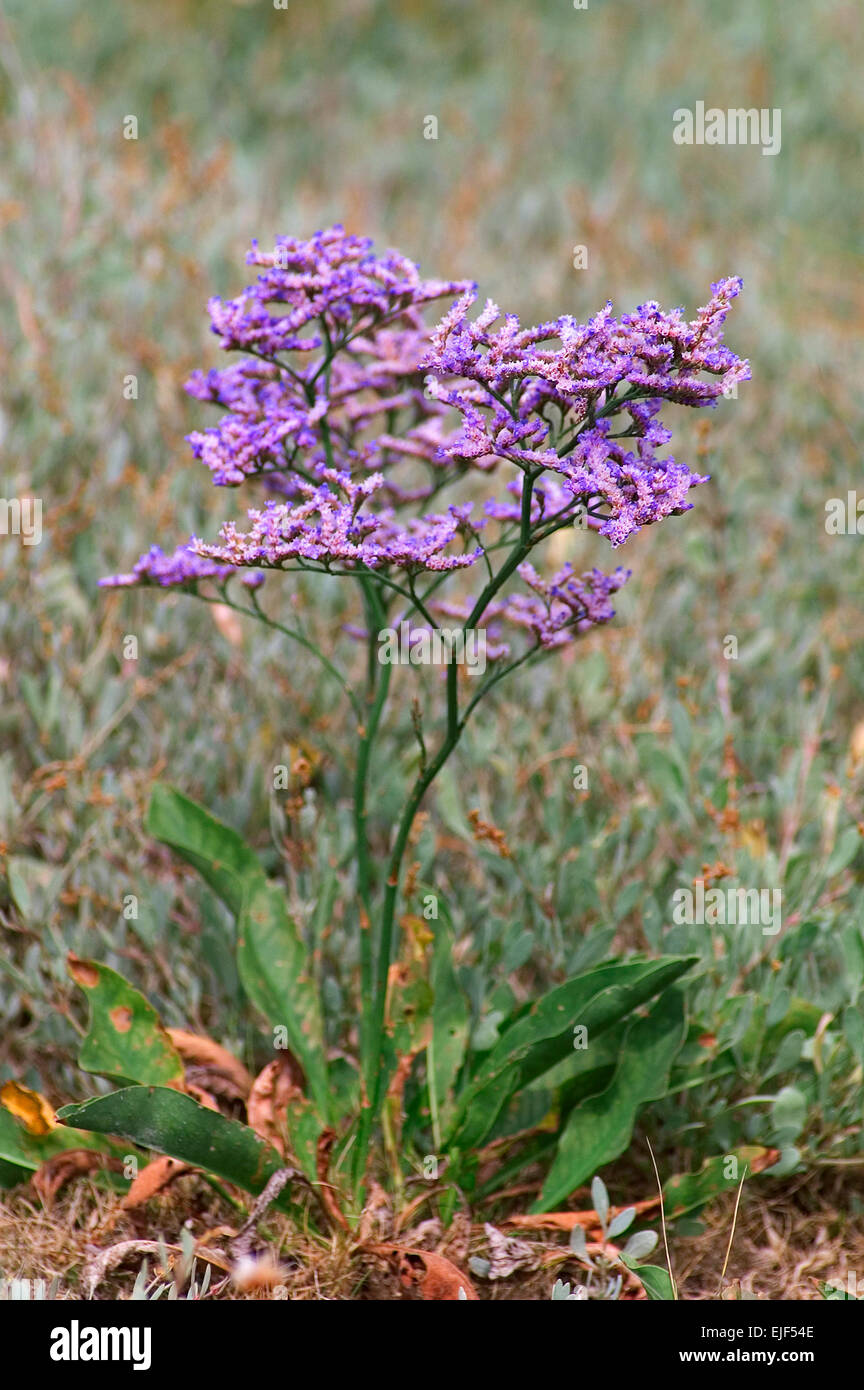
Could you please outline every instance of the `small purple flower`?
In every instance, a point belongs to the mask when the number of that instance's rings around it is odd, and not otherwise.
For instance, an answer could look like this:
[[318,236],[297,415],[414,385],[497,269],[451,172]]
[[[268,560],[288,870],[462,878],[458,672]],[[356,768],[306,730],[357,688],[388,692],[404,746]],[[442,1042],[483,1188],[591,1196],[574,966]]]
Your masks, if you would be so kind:
[[[236,572],[234,566],[217,563],[198,554],[191,549],[191,542],[178,547],[171,555],[166,555],[159,546],[154,546],[139,559],[131,572],[99,579],[100,587],[127,587],[149,585],[161,587],[179,587],[188,586],[204,579],[226,580]],[[264,575],[243,576],[243,582],[255,587],[264,582]]]

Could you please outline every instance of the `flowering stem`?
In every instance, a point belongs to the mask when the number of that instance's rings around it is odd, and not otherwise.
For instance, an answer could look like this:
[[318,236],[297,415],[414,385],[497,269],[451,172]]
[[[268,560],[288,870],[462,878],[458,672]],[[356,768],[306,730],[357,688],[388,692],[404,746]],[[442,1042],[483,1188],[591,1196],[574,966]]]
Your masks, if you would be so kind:
[[[388,867],[375,965],[374,998],[364,1052],[364,1068],[369,1104],[361,1112],[355,1156],[355,1178],[362,1184],[373,1122],[380,1110],[387,1078],[383,1042],[396,907],[402,863],[415,819],[426,793],[456,747],[471,713],[482,697],[501,679],[536,652],[535,647],[490,679],[471,701],[464,715],[460,719],[458,701],[458,664],[451,659],[447,669],[447,721],[444,739],[431,762],[422,766],[400,819]],[[470,628],[486,609],[493,596],[530,551],[534,543],[530,531],[531,505],[534,475],[529,473],[523,486],[521,540],[479,597],[464,627]],[[371,996],[367,991],[368,976],[363,970],[364,999]]]

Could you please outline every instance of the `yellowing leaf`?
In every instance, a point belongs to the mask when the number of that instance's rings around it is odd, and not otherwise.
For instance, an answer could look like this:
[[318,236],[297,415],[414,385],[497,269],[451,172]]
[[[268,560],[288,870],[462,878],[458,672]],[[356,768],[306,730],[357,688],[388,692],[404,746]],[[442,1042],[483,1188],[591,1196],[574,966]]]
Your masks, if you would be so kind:
[[761,859],[765,857],[768,847],[767,838],[763,819],[754,819],[742,825],[739,831],[739,840],[741,844],[750,854],[753,859]]
[[44,1096],[14,1081],[7,1081],[0,1089],[0,1103],[18,1120],[22,1123],[31,1135],[40,1136],[50,1133],[57,1125],[53,1109]]

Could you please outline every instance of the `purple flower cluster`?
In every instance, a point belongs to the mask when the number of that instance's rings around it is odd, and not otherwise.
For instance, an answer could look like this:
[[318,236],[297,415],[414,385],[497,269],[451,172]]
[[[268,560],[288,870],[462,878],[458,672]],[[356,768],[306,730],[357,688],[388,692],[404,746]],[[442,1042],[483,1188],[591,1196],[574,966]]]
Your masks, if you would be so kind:
[[320,485],[299,481],[297,485],[305,500],[293,505],[268,502],[262,510],[250,510],[251,530],[241,534],[231,522],[222,527],[220,546],[194,540],[192,550],[206,561],[225,560],[232,566],[282,567],[287,561],[303,561],[321,565],[373,569],[392,565],[410,571],[420,570],[443,571],[471,565],[483,552],[478,548],[466,554],[442,554],[459,531],[465,531],[468,524],[464,508],[451,507],[449,515],[429,515],[399,526],[390,507],[370,514],[362,511],[363,501],[385,485],[381,473],[368,475],[359,483],[352,482],[350,473],[324,468]]
[[[549,581],[543,580],[531,563],[525,562],[516,571],[531,593],[516,593],[489,604],[484,611],[484,621],[488,623],[491,642],[486,648],[489,659],[509,655],[509,647],[500,643],[501,623],[531,631],[540,646],[550,649],[566,645],[573,637],[610,621],[616,614],[609,597],[621,588],[631,576],[631,570],[619,567],[610,575],[596,568],[578,575],[568,562]],[[466,622],[474,606],[472,601],[452,601],[440,600],[431,605],[436,613]]]
[[[672,436],[659,417],[665,402],[703,408],[750,376],[749,366],[723,344],[723,324],[742,283],[734,277],[713,284],[711,300],[691,321],[652,302],[616,319],[608,305],[583,325],[568,315],[528,329],[490,301],[473,320],[474,284],[422,279],[415,264],[393,251],[377,257],[368,239],[348,235],[337,225],[306,240],[281,237],[267,254],[255,242],[246,262],[259,268],[257,280],[233,300],[210,300],[211,325],[222,347],[244,355],[229,367],[194,373],[186,386],[191,395],[223,411],[215,425],[189,436],[191,447],[220,487],[254,483],[270,495],[248,513],[248,530],[227,522],[216,544],[195,538],[168,557],[155,547],[128,573],[102,583],[192,586],[202,579],[222,581],[239,569],[263,570],[296,566],[340,572],[444,573],[491,560],[484,529],[521,546],[516,571],[529,592],[491,596],[486,615],[529,630],[540,645],[554,647],[613,615],[610,600],[629,572],[576,574],[569,564],[547,581],[528,562],[528,554],[551,532],[579,520],[619,546],[645,526],[690,508],[689,490],[707,479],[663,451]],[[503,491],[485,492],[482,520],[471,521],[472,481],[504,470]],[[425,306],[444,297],[455,301],[434,330],[424,323]],[[444,509],[429,510],[430,501],[451,484],[462,496]]]
[[[473,322],[467,316],[477,294],[466,292],[439,324],[422,364],[436,372],[428,385],[433,396],[462,413],[463,426],[441,453],[454,460],[507,460],[525,472],[560,474],[571,497],[601,519],[598,530],[618,546],[642,527],[693,506],[687,499],[689,488],[708,480],[672,457],[658,458],[656,453],[672,436],[658,419],[664,400],[694,407],[706,406],[750,376],[750,367],[722,343],[722,329],[731,301],[742,289],[737,276],[712,284],[712,299],[689,323],[679,309],[665,314],[654,301],[641,305],[634,314],[614,319],[611,304],[583,325],[568,316],[524,330],[515,315],[505,315],[502,326],[494,328],[502,313],[491,300]],[[617,435],[612,433],[612,416],[623,414],[627,424]],[[616,441],[623,436],[635,439],[635,450],[628,450]]]

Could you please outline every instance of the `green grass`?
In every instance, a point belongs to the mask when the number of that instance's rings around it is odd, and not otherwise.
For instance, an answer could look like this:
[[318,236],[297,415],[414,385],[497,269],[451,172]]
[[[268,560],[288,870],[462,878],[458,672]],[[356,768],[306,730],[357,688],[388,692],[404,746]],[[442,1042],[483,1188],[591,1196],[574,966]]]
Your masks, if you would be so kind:
[[[845,2],[650,6],[631,0],[570,6],[335,3],[276,11],[262,3],[117,3],[109,18],[93,3],[7,4],[0,39],[4,160],[0,176],[3,380],[2,496],[42,496],[46,537],[36,548],[1,538],[0,832],[10,876],[2,882],[1,1074],[43,1089],[57,1104],[86,1094],[72,1061],[81,1012],[65,970],[66,951],[100,958],[143,987],[167,1023],[206,1029],[256,1062],[266,1056],[238,991],[228,921],[208,895],[142,832],[143,809],[154,780],[165,777],[243,832],[287,879],[294,908],[310,924],[328,875],[335,895],[320,941],[330,1009],[350,1026],[354,941],[344,706],[314,666],[255,629],[233,645],[207,609],[179,596],[106,595],[95,584],[148,547],[214,531],[238,499],[213,490],[182,439],[210,417],[180,389],[190,368],[218,360],[207,330],[206,297],[240,288],[249,238],[308,233],[334,219],[404,250],[432,274],[478,278],[482,291],[532,320],[654,298],[695,310],[715,277],[741,272],[746,288],[729,321],[729,344],[752,360],[754,380],[709,418],[680,421],[674,448],[713,474],[691,513],[634,540],[623,559],[634,571],[613,626],[499,693],[467,736],[433,797],[416,851],[420,886],[434,883],[456,925],[458,962],[478,1024],[612,949],[698,950],[712,965],[690,1007],[698,1030],[738,1047],[738,1075],[660,1103],[647,1123],[669,1165],[777,1134],[769,1103],[737,1104],[794,1084],[808,1095],[801,1151],[822,1162],[859,1150],[863,861],[858,834],[864,762],[850,753],[864,686],[861,540],[825,535],[824,502],[859,485],[861,381],[860,16]],[[760,960],[737,929],[671,928],[670,894],[717,861],[736,865],[743,884],[783,885],[785,931]],[[711,105],[781,107],[784,147],[776,159],[749,148],[675,147],[672,110],[700,99]],[[794,994],[831,1016],[823,1049],[778,1071],[746,1040],[748,999],[759,998],[782,1022]],[[414,749],[407,720],[410,671],[374,777],[374,841],[382,854]],[[268,594],[356,664],[338,586],[269,581]],[[302,813],[271,792],[272,768],[302,745],[317,767]],[[470,838],[472,808],[505,832],[512,859]],[[588,564],[608,559],[600,540],[577,542]],[[123,665],[123,635],[138,636],[139,661]],[[588,794],[572,789],[575,763],[589,769]],[[125,115],[138,116],[139,140],[122,140]],[[422,139],[425,115],[438,115],[439,140]],[[588,246],[588,269],[573,270],[573,245]],[[738,660],[723,659],[725,635],[738,636]],[[138,920],[123,918],[125,894],[138,897]],[[138,376],[138,400],[123,398],[126,374]]]

